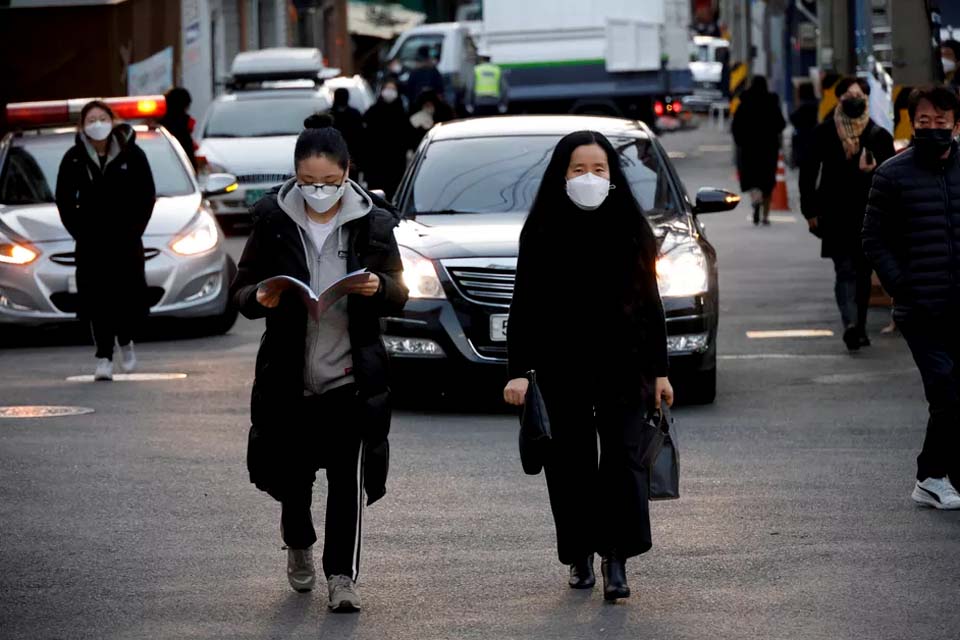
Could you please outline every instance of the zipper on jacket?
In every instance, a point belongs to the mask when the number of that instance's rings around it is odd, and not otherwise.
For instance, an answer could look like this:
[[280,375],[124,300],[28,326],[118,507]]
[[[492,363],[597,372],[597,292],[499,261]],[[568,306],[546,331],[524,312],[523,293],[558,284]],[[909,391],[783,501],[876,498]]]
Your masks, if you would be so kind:
[[945,218],[947,233],[947,244],[949,263],[949,269],[950,288],[951,298],[956,284],[955,279],[954,235],[952,217],[952,213],[950,209],[950,198],[945,176],[942,172],[939,178],[944,202]]

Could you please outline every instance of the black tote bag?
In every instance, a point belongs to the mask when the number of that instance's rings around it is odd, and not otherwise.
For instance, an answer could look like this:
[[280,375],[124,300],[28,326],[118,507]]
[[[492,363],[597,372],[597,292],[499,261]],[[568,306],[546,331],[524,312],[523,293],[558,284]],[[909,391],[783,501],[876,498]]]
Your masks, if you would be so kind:
[[649,484],[648,496],[650,500],[665,500],[680,498],[679,481],[679,457],[676,441],[676,431],[668,408],[664,406],[660,411],[654,412],[647,421],[645,428],[649,430],[649,442],[639,464],[648,470]]
[[552,438],[549,418],[543,398],[537,383],[535,370],[527,373],[529,384],[520,418],[519,447],[521,462],[524,472],[529,475],[537,475],[542,470]]

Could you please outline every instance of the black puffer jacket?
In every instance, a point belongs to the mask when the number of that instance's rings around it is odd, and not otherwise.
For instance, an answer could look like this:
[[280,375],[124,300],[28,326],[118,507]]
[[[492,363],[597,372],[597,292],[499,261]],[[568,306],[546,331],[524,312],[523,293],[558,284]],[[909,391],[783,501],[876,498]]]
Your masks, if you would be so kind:
[[863,231],[863,246],[885,288],[895,299],[895,318],[906,320],[917,314],[933,316],[958,310],[960,295],[960,155],[954,142],[949,159],[926,163],[917,157],[912,148],[891,159],[876,170],[869,196]]
[[[260,342],[251,401],[251,423],[247,461],[252,483],[281,502],[288,486],[304,475],[312,475],[322,464],[322,451],[315,457],[295,456],[309,427],[300,412],[304,393],[303,379],[307,317],[305,306],[293,295],[283,295],[277,308],[268,309],[255,300],[259,282],[283,274],[309,283],[309,271],[298,225],[279,207],[276,188],[263,197],[252,209],[255,225],[243,253],[231,291],[233,301],[247,319],[266,318],[266,329]],[[348,300],[349,330],[360,414],[357,426],[365,446],[365,488],[369,504],[384,496],[389,452],[387,439],[391,416],[387,355],[381,336],[381,317],[401,312],[408,294],[402,280],[402,264],[393,231],[399,220],[374,197],[374,208],[364,217],[343,225],[348,234],[347,272],[365,268],[378,275],[382,283],[381,291],[373,297],[350,296]]]

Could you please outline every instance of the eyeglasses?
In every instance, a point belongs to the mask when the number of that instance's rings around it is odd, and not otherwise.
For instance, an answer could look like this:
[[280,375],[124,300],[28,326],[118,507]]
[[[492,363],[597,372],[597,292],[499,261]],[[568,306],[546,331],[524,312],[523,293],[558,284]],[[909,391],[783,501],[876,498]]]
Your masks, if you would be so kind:
[[297,184],[303,193],[309,195],[315,195],[319,193],[330,196],[336,194],[343,185],[341,184]]

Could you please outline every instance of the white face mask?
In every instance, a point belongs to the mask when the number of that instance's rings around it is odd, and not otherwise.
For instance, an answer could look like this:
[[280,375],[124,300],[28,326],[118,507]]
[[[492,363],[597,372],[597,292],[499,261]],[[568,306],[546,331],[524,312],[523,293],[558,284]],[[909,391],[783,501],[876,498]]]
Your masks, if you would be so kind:
[[397,99],[398,95],[397,90],[391,88],[387,88],[382,91],[381,95],[383,99],[386,103],[393,103]]
[[604,201],[613,187],[608,179],[600,177],[592,173],[586,173],[566,181],[566,192],[571,201],[580,208],[586,210],[596,210]]
[[90,139],[97,141],[103,141],[109,136],[112,130],[112,124],[108,121],[98,121],[85,125],[84,132]]
[[956,70],[957,65],[956,61],[944,58],[940,59],[945,73],[950,73]]
[[337,204],[344,194],[346,185],[344,181],[340,186],[335,193],[327,195],[320,191],[313,193],[306,193],[304,190],[304,185],[297,185],[306,203],[317,213],[323,213],[329,210]]

